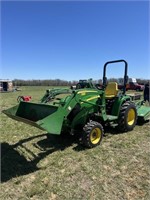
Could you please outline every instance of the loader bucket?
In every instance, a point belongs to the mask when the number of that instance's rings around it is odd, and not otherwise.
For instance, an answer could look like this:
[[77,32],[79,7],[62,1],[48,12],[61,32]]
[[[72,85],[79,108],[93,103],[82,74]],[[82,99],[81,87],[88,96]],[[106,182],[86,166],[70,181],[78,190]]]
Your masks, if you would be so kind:
[[43,104],[39,104],[28,102],[23,102],[23,101],[19,103],[19,105],[13,107],[6,110],[3,110],[2,112],[11,118],[15,120],[23,122],[30,125],[46,131],[49,133],[56,134],[60,134],[61,132],[64,116],[63,108],[52,105]]

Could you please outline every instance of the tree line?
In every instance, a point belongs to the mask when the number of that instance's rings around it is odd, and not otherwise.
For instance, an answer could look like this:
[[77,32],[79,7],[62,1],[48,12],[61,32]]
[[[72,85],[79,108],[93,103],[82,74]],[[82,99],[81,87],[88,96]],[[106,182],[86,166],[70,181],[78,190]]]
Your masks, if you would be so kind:
[[[25,80],[19,79],[15,79],[12,81],[14,86],[68,86],[75,85],[79,82],[75,80],[71,81],[64,80],[58,79],[51,79],[47,80],[49,79],[43,80]],[[145,84],[150,81],[150,80],[144,79],[136,79],[137,81],[137,83],[141,84]],[[100,79],[98,80],[93,80],[94,83],[97,83],[102,84],[102,80]],[[118,79],[112,78],[107,80],[109,81],[113,81],[118,82]],[[121,78],[120,79],[121,81]]]
[[57,79],[51,79],[47,80],[49,79],[43,80],[25,80],[19,79],[15,79],[12,81],[14,86],[67,86],[76,85],[78,81],[69,81]]

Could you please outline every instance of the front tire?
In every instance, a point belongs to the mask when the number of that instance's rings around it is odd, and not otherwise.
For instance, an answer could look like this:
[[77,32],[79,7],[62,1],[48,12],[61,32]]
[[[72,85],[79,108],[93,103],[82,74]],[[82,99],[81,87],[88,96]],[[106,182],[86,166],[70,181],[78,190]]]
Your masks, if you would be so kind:
[[82,143],[85,146],[89,148],[91,148],[95,147],[100,144],[101,141],[103,136],[104,132],[103,126],[99,123],[95,121],[91,121],[87,123],[83,128]]
[[125,132],[133,130],[137,122],[137,112],[136,108],[134,104],[130,102],[125,102],[122,106],[120,112],[118,123],[118,128],[121,132]]

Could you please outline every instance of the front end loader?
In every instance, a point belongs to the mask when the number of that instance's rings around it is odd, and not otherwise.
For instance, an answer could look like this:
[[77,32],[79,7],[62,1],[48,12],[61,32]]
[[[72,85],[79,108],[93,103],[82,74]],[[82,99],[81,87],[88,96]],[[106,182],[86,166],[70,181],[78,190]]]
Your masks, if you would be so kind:
[[[126,84],[128,79],[127,72],[127,62],[124,60],[117,60],[105,63],[104,67],[103,76],[103,86],[99,89],[95,87],[71,90],[63,89],[62,92],[59,90],[47,91],[43,98],[41,99],[40,103],[35,103],[22,101],[17,105],[13,107],[3,111],[6,115],[15,120],[20,121],[46,131],[50,134],[60,135],[62,131],[68,131],[72,134],[81,133],[82,144],[87,147],[90,148],[94,147],[100,144],[104,133],[104,129],[103,126],[112,126],[117,128],[121,132],[125,132],[133,130],[138,120],[146,121],[150,119],[150,107],[144,106],[143,104],[143,100],[139,98],[135,100],[134,99],[133,95],[126,95]],[[124,86],[123,91],[118,91],[118,86],[116,82],[107,83],[106,70],[107,66],[116,63],[125,63],[124,82]],[[63,93],[69,93],[64,97],[55,101],[56,95]]]

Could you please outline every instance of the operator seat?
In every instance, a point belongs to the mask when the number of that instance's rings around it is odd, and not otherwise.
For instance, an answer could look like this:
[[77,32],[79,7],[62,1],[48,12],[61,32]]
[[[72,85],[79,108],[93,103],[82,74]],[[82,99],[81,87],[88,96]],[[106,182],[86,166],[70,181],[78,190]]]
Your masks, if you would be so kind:
[[117,82],[109,82],[107,86],[106,85],[105,94],[106,99],[111,99],[117,96],[118,92],[118,86]]

